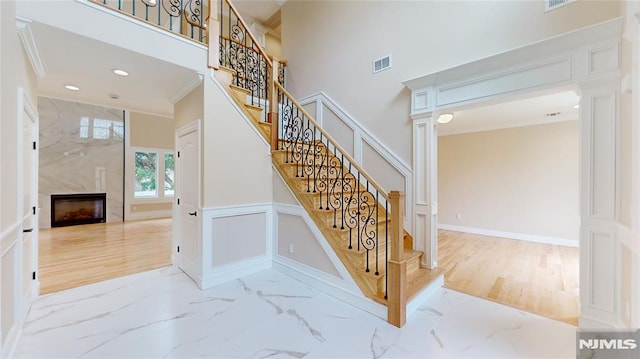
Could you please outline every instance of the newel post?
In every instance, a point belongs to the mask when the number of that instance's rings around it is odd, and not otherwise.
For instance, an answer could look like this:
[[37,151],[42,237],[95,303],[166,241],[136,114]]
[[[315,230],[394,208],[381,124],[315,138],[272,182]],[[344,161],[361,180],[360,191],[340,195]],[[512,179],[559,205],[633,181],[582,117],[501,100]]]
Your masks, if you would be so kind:
[[207,19],[207,26],[208,34],[207,32],[208,54],[208,68],[218,69],[220,64],[220,44],[219,40],[220,34],[220,25],[218,17],[219,10],[218,9],[218,0],[209,0],[209,15]]
[[269,88],[268,97],[269,103],[268,116],[268,120],[271,124],[271,137],[270,142],[271,146],[271,150],[274,151],[278,149],[278,101],[279,103],[277,85],[279,69],[280,64],[277,58],[273,57],[272,60],[272,67],[269,80]]
[[406,322],[407,284],[407,263],[404,257],[404,247],[403,242],[404,232],[403,228],[405,203],[405,193],[401,191],[391,191],[389,194],[391,209],[390,232],[390,249],[387,276],[388,275],[387,301],[388,313],[388,322],[398,327],[402,327]]

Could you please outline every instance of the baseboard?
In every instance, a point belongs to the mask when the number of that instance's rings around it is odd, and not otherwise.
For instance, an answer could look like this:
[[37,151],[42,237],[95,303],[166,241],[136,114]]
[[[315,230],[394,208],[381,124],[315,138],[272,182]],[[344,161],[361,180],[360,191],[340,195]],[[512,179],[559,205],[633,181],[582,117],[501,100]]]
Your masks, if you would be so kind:
[[279,256],[274,256],[273,261],[273,269],[274,269],[311,287],[359,309],[374,315],[386,321],[387,319],[387,310],[385,306],[361,295],[356,294],[341,287],[324,278],[325,273],[286,258]]
[[235,280],[241,277],[251,275],[272,268],[272,259],[268,256],[259,256],[261,257],[251,258],[230,264],[212,268],[205,271],[202,277],[197,280],[199,287],[204,290],[223,283]]
[[578,319],[578,330],[593,330],[595,329],[600,330],[610,330],[615,328],[615,325],[611,323],[607,323],[598,319],[581,314]]
[[417,295],[413,296],[407,304],[406,311],[407,317],[416,312],[420,306],[438,290],[444,286],[444,274],[441,274],[437,279],[433,281],[426,287],[421,290]]
[[539,243],[552,244],[570,247],[579,247],[579,241],[575,241],[562,238],[534,235],[523,233],[510,232],[478,228],[460,226],[445,224],[438,224],[439,229],[449,230],[468,233],[511,239],[520,240]]
[[2,352],[1,358],[11,358],[15,357],[16,350],[23,330],[22,325],[16,325],[14,324],[6,337],[5,342],[2,346]]
[[127,221],[142,220],[153,219],[166,218],[170,218],[173,214],[173,209],[167,210],[150,211],[138,212],[130,212],[126,219]]

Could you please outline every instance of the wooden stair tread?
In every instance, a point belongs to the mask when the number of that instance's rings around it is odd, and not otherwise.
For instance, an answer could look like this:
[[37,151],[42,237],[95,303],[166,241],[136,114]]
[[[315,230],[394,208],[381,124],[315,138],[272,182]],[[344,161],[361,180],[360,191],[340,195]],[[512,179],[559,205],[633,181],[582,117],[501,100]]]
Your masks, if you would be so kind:
[[[322,140],[294,141],[279,140],[279,149],[271,151],[274,165],[301,204],[316,224],[340,260],[366,296],[385,305],[384,293],[386,280],[386,271],[387,247],[382,239],[377,250],[348,249],[350,228],[340,229],[342,220],[348,218],[341,208],[337,211],[321,209],[327,194],[326,192],[307,192],[306,188],[309,184],[317,186],[322,181],[335,183],[346,175],[353,182],[354,178],[348,167],[343,165],[339,156],[335,156]],[[415,295],[441,275],[440,269],[432,271],[419,267],[423,253],[412,249],[413,238],[404,230],[404,259],[407,263],[407,289],[409,298]],[[246,103],[251,91],[229,83],[228,88],[231,96],[239,105],[256,126],[260,133],[269,141],[273,124],[262,121],[263,107]],[[294,150],[306,156],[310,155],[321,160],[309,165],[316,169],[329,163],[337,163],[337,166],[331,167],[324,178],[306,177],[296,177],[300,163],[286,162]],[[371,202],[374,212],[371,217],[376,222],[368,227],[377,228],[378,238],[384,238],[389,230],[390,216],[382,204]],[[362,181],[356,178],[359,184],[355,190],[348,189],[343,193],[341,185],[336,185],[336,189],[346,195],[353,193],[358,198],[362,197],[357,193],[367,193],[366,180]],[[345,209],[350,210],[359,208],[357,203],[350,203]],[[221,71],[237,75],[234,70],[221,67]],[[376,201],[372,192],[366,199]],[[337,228],[333,228],[333,220],[339,223]],[[375,266],[376,260],[378,264],[378,275]],[[366,272],[367,262],[370,271]],[[331,171],[341,172],[330,174]]]
[[242,87],[232,84],[230,84],[229,87],[232,91],[240,92],[245,93],[248,95],[252,94],[251,93],[251,91]]
[[419,268],[417,272],[413,273],[412,275],[407,278],[408,285],[407,296],[408,300],[411,300],[415,295],[419,294],[422,290],[440,277],[444,272],[444,270],[439,268],[431,269],[423,268]]
[[217,70],[223,71],[229,73],[234,76],[235,76],[237,72],[233,69],[226,66],[220,65]]

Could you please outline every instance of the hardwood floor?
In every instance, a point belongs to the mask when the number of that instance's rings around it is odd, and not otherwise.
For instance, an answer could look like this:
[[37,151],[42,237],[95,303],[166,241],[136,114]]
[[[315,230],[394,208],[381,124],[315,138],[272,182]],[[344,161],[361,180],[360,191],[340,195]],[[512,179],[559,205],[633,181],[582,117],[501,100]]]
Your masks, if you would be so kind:
[[439,230],[439,257],[438,266],[445,271],[445,287],[468,294],[500,303],[571,324],[576,326],[579,309],[579,249],[569,247],[493,237],[443,230]]
[[153,269],[170,265],[172,230],[172,218],[150,220],[97,224],[41,229],[39,237],[39,278],[41,287],[40,294],[45,294]]

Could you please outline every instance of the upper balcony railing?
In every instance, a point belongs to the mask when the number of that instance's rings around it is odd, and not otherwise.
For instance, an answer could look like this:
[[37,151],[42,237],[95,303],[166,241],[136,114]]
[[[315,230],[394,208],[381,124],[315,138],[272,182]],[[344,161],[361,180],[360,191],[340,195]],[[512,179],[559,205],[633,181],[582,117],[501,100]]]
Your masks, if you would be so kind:
[[120,12],[126,15],[134,17],[177,34],[187,37],[201,43],[205,43],[207,35],[206,20],[206,14],[208,14],[208,0],[88,0],[92,2],[103,5]]

